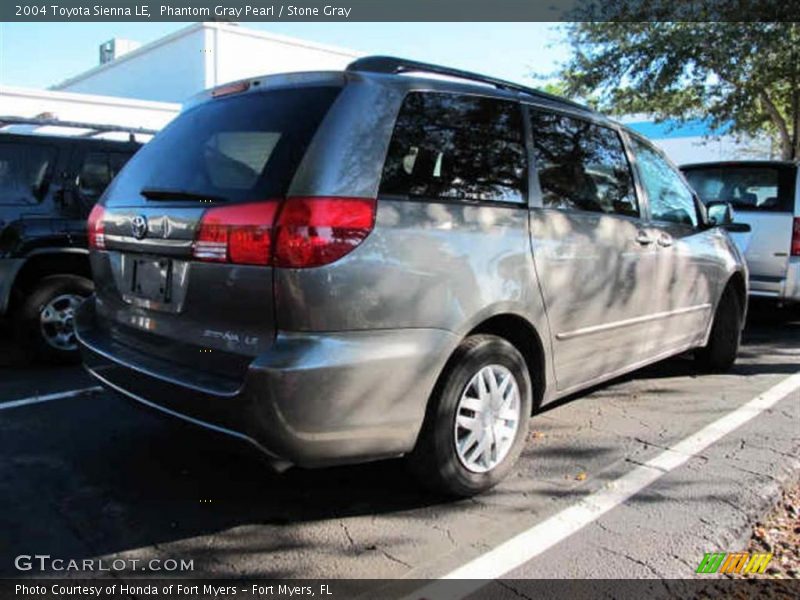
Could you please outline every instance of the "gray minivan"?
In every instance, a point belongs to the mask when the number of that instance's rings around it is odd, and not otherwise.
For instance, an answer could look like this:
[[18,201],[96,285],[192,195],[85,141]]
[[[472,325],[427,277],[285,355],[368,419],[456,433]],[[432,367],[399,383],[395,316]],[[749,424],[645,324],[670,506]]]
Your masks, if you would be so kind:
[[96,295],[79,310],[76,327],[87,370],[103,384],[140,404],[252,443],[278,466],[313,467],[404,456],[425,484],[452,495],[472,495],[493,486],[509,471],[525,443],[529,416],[544,404],[664,358],[693,349],[703,368],[724,371],[735,361],[747,302],[746,266],[721,223],[713,223],[676,168],[646,140],[579,105],[511,83],[443,67],[383,57],[356,60],[346,71],[279,75],[236,82],[206,92],[141,150],[118,176],[89,220],[89,234]]

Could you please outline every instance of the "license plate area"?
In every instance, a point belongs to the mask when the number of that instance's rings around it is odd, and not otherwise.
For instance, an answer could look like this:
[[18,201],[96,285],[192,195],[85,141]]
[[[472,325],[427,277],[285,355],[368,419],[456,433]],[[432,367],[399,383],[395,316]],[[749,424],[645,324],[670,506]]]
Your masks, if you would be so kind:
[[130,294],[135,298],[161,304],[169,304],[172,299],[172,285],[173,269],[172,260],[166,258],[138,257],[133,259],[131,278]]

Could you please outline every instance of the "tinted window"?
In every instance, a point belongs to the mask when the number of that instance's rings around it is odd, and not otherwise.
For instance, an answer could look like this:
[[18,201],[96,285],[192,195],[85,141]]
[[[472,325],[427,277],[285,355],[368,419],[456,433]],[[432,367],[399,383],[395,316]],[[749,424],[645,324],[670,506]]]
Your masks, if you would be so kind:
[[520,107],[517,103],[479,97],[432,93],[410,93],[405,99],[396,124],[382,178],[381,193],[483,201],[526,202],[527,179],[526,156],[523,138]]
[[57,151],[54,147],[35,144],[17,143],[5,143],[0,143],[0,204],[16,204],[38,202],[45,192],[50,180],[57,155]]
[[722,201],[731,203],[736,209],[750,211],[792,211],[792,169],[781,169],[773,167],[751,166],[737,166],[715,167],[692,169],[685,171],[686,177],[703,202]]
[[545,207],[566,210],[579,210],[631,216],[639,216],[639,211],[631,172],[620,137],[614,130],[582,120],[532,109],[531,120],[536,166]]
[[97,201],[111,181],[119,172],[132,155],[119,152],[92,151],[86,154],[78,174],[77,182],[79,195],[88,204],[92,204]]
[[692,191],[688,188],[677,171],[655,150],[634,138],[633,143],[637,164],[648,199],[653,220],[679,223],[696,227],[698,223],[697,209]]
[[231,201],[249,201],[284,196],[296,168],[319,124],[338,93],[339,87],[304,87],[235,95],[211,100],[188,110],[180,115],[135,154],[116,181],[109,204],[113,205],[118,197],[120,202],[129,202],[145,188],[150,188],[221,197]]
[[108,154],[104,152],[91,152],[86,155],[82,166],[78,176],[78,190],[84,198],[91,200],[96,200],[103,192],[112,179]]

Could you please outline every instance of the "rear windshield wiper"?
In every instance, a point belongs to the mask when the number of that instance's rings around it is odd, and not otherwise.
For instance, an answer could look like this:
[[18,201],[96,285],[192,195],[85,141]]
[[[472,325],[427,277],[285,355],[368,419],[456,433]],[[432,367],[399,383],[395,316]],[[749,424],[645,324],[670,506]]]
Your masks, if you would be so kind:
[[151,187],[145,187],[140,192],[142,195],[151,200],[193,200],[216,201],[223,202],[228,200],[221,196],[175,189]]

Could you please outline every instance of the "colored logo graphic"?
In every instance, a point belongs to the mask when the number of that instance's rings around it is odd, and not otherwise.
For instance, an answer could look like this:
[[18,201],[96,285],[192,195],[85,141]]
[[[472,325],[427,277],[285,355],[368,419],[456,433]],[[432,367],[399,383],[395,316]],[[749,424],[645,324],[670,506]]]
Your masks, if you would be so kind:
[[746,552],[732,553],[716,552],[718,553],[706,553],[696,571],[696,573],[708,574],[719,573],[764,573],[773,556],[773,553],[755,553],[751,554]]

